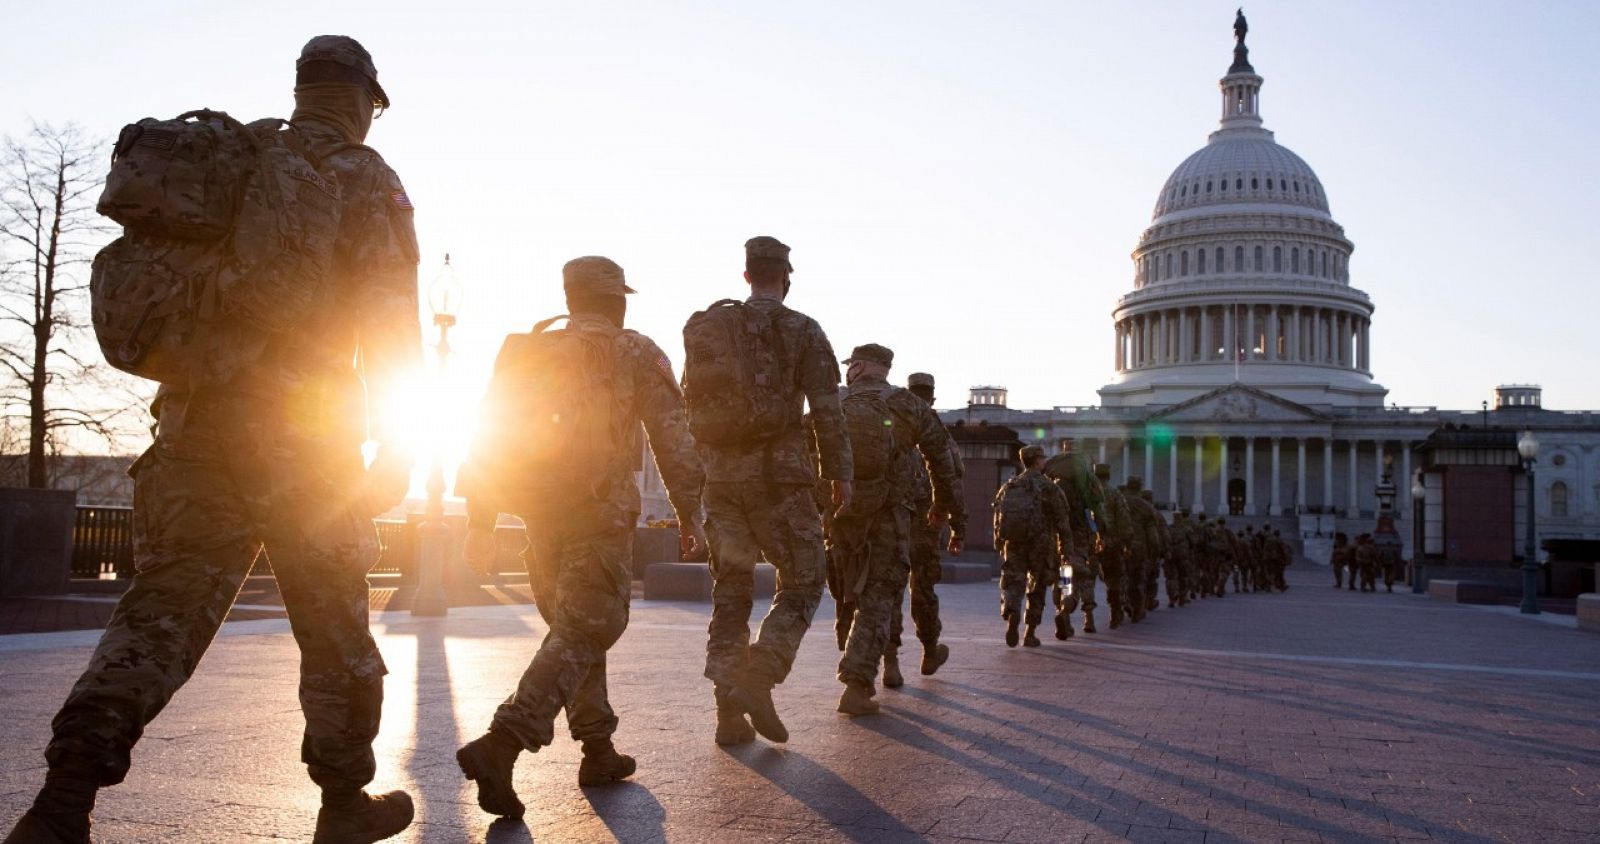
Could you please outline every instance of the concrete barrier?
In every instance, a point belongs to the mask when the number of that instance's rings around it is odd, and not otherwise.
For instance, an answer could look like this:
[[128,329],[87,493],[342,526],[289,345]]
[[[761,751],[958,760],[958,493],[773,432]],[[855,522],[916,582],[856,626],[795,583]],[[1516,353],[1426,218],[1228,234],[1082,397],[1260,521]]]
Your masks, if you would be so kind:
[[1585,593],[1578,596],[1576,607],[1577,622],[1579,629],[1600,633],[1600,593]]
[[[649,600],[709,602],[712,597],[713,582],[707,563],[654,563],[645,568],[643,598]],[[771,564],[761,563],[754,568],[754,597],[759,600],[769,598],[774,594],[776,583],[776,570]]]
[[1450,580],[1435,580],[1428,581],[1428,593],[1431,598],[1451,603],[1482,605],[1493,605],[1499,603],[1500,589],[1496,584],[1472,581]]

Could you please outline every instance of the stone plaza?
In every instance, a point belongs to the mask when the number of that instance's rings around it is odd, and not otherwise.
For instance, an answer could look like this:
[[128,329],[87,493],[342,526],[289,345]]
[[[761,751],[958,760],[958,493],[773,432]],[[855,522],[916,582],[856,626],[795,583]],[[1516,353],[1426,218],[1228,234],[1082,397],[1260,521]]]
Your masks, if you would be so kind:
[[[1288,593],[1235,595],[1159,611],[1135,626],[1086,635],[1032,649],[1003,646],[993,582],[940,587],[952,660],[932,678],[911,674],[900,690],[879,689],[884,713],[852,720],[832,711],[838,692],[828,599],[776,699],[792,733],[789,744],[720,748],[712,742],[711,684],[701,678],[708,604],[635,600],[630,629],[612,653],[609,684],[621,719],[618,746],[640,760],[636,776],[610,788],[578,788],[578,746],[559,733],[556,745],[519,761],[516,784],[529,810],[523,820],[497,820],[479,811],[452,758],[456,746],[480,732],[533,653],[545,629],[532,606],[458,607],[443,619],[414,618],[402,608],[373,614],[373,627],[389,667],[376,787],[408,789],[418,800],[418,822],[396,841],[953,841],[1072,842],[1099,841],[1600,841],[1600,636],[1576,630],[1571,616],[1519,617],[1514,608],[1457,606],[1404,592],[1368,594],[1333,589],[1328,570],[1301,562],[1291,568]],[[318,796],[298,760],[297,649],[283,619],[229,621],[191,682],[146,732],[126,783],[101,793],[95,829],[103,842],[241,842],[309,839]],[[40,783],[50,718],[85,661],[97,630],[0,636],[0,828],[9,828]]]

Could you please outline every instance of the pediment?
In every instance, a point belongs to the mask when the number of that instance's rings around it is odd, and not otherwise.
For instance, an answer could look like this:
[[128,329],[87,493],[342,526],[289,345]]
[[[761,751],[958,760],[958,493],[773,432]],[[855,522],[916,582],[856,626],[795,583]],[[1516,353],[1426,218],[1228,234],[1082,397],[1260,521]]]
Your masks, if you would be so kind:
[[1165,409],[1151,416],[1149,420],[1173,423],[1189,422],[1325,422],[1327,417],[1309,407],[1278,397],[1259,389],[1240,384],[1234,384],[1210,392]]

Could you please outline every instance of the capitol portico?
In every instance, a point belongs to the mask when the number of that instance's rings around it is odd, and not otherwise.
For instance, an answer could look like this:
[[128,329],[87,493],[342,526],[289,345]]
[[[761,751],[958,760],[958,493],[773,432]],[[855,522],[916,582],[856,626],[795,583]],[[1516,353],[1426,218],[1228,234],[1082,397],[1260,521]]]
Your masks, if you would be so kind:
[[1019,440],[1075,450],[1087,459],[1110,464],[1115,482],[1140,475],[1162,508],[1270,519],[1306,538],[1372,530],[1378,507],[1376,490],[1387,469],[1397,490],[1396,510],[1408,515],[1418,446],[1445,427],[1534,429],[1556,453],[1537,475],[1539,536],[1600,539],[1600,415],[1544,411],[1538,387],[1507,385],[1495,389],[1493,409],[1453,411],[1393,404],[1374,376],[1372,297],[1352,284],[1354,245],[1330,211],[1329,195],[1312,168],[1264,127],[1261,77],[1250,63],[1242,14],[1236,21],[1233,61],[1220,81],[1221,123],[1201,148],[1179,164],[1157,194],[1152,219],[1132,251],[1132,288],[1111,309],[1115,372],[1095,405],[1023,410],[1008,408],[1004,387],[974,387],[967,408],[941,412],[946,423],[1003,425],[1016,431]]

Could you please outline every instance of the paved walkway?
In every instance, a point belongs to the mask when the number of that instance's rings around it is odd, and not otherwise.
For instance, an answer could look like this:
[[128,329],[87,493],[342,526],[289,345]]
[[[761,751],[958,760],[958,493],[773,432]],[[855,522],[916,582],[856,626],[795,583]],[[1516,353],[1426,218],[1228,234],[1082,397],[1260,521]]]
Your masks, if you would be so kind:
[[[455,768],[452,751],[480,731],[524,667],[544,629],[529,606],[471,607],[438,621],[375,613],[374,626],[390,669],[377,785],[406,787],[419,797],[419,821],[402,841],[1107,841],[1600,841],[1600,637],[1490,609],[1447,606],[1405,593],[1365,595],[1333,590],[1322,571],[1291,572],[1291,592],[1212,599],[1107,632],[1033,649],[1003,647],[994,584],[942,587],[952,661],[933,679],[911,674],[904,689],[879,691],[885,714],[851,721],[835,713],[834,651],[826,607],[778,701],[793,734],[786,748],[759,743],[725,752],[711,742],[710,686],[699,677],[706,606],[636,601],[631,629],[613,653],[610,684],[622,721],[617,744],[640,759],[635,779],[607,790],[576,786],[577,746],[566,739],[518,764],[518,788],[530,809],[524,821],[489,822]],[[297,654],[283,620],[229,623],[191,684],[149,729],[126,784],[103,793],[97,816],[101,839],[114,842],[307,840],[317,797],[298,760]],[[98,634],[85,631],[0,637],[0,830],[23,810],[40,780],[49,721]]]

